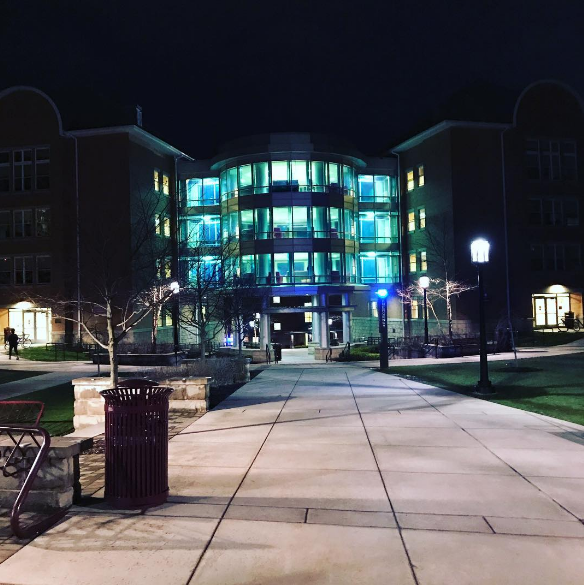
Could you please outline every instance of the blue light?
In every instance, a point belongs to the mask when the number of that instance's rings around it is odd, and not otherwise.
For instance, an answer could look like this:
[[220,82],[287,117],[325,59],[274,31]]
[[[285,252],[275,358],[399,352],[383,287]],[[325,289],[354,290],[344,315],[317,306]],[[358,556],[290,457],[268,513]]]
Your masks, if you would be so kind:
[[382,299],[387,298],[388,294],[388,290],[386,289],[378,289],[376,292],[377,296]]

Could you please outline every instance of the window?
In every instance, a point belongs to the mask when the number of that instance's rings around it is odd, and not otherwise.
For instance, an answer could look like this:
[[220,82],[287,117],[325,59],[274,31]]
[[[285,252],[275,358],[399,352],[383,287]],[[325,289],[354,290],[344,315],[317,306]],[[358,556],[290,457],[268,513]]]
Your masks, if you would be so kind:
[[540,244],[531,244],[530,249],[530,266],[532,271],[539,271],[543,270],[543,246]]
[[407,217],[408,219],[408,232],[414,232],[416,224],[415,219],[415,212],[413,211],[408,211]]
[[[153,180],[154,190],[157,192],[161,191],[160,190],[160,174],[159,170],[155,169],[153,172]],[[188,188],[188,180],[187,182],[187,190]]]
[[310,207],[292,207],[293,221],[293,238],[307,238],[311,236],[310,221],[309,223],[310,213]]
[[374,183],[375,201],[380,202],[389,202],[391,195],[391,183],[393,183],[393,179],[390,180],[390,176],[383,176],[375,175],[374,179]]
[[274,253],[274,260],[275,282],[277,284],[287,283],[291,281],[290,260],[290,253]]
[[424,166],[419,164],[418,169],[418,186],[420,187],[424,186],[425,182],[424,170]]
[[549,244],[531,244],[530,249],[530,265],[532,271],[562,271],[566,270],[571,271],[581,270],[581,249],[579,244],[547,243]]
[[343,191],[345,195],[354,196],[354,172],[352,168],[343,164]]
[[420,208],[418,211],[418,225],[419,229],[425,229],[426,227],[426,213],[425,208]]
[[374,212],[359,212],[360,238],[361,243],[390,243],[397,238],[397,217],[392,215],[388,212],[376,211]]
[[253,210],[241,210],[240,213],[240,230],[241,239],[246,241],[253,240],[254,234],[254,223]]
[[278,239],[287,238],[291,236],[292,226],[292,207],[274,207],[272,211],[273,213],[273,238]]
[[15,284],[20,285],[28,285],[33,283],[33,258],[30,256],[26,256],[24,257],[15,257],[14,262]]
[[336,239],[342,237],[342,233],[341,209],[334,207],[329,208],[330,228],[330,238],[334,238]]
[[289,161],[272,161],[272,186],[274,191],[284,191],[288,190],[289,186],[288,179],[289,181],[288,169],[289,171]]
[[14,237],[17,238],[32,237],[32,210],[14,210]]
[[9,211],[0,211],[0,240],[9,239],[12,235],[12,213]]
[[410,252],[409,255],[409,269],[410,273],[415,273],[417,270],[417,254],[414,252]]
[[38,208],[35,210],[36,230],[36,237],[46,237],[50,235],[50,208]]
[[12,262],[12,258],[8,257],[0,257],[0,285],[8,285],[12,284],[12,270],[13,266]]
[[357,280],[357,259],[355,254],[349,253],[345,253],[345,282],[350,283],[355,283]]
[[21,150],[15,150],[13,153],[14,167],[13,165],[14,179],[14,191],[30,191],[32,186],[32,149],[23,149]]
[[428,271],[427,262],[427,252],[424,250],[420,250],[420,270],[424,272]]
[[369,311],[371,317],[378,318],[378,301],[370,301],[369,305],[370,311]]
[[290,161],[291,173],[291,190],[296,191],[310,191],[309,176],[309,167],[310,163],[307,161]]
[[[155,232],[157,235],[161,235],[162,228],[161,225],[161,220],[162,216],[158,214],[155,214],[154,219],[155,228]],[[188,234],[186,237],[187,237],[188,240]]]
[[581,270],[581,250],[580,245],[576,244],[566,244],[564,247],[565,270],[570,271],[577,271]]
[[255,239],[271,239],[272,235],[272,231],[270,221],[270,208],[257,208],[254,210],[255,220]]
[[328,270],[328,253],[324,252],[314,252],[314,274],[316,283],[324,283],[328,282],[330,278]]
[[577,161],[576,142],[569,140],[527,139],[525,145],[525,170],[526,178],[533,180],[544,180],[548,181],[569,180],[577,180]]
[[50,149],[47,147],[35,148],[35,188],[38,190],[44,190],[49,189],[50,183]]
[[388,283],[395,282],[398,277],[399,256],[397,254],[384,252],[365,252],[360,254],[361,274],[361,280],[363,283],[376,282]]
[[231,212],[222,216],[222,220],[223,240],[227,242],[231,239],[239,239],[238,212]]
[[250,164],[239,166],[239,181],[238,185],[239,191],[239,195],[247,195],[252,194],[253,190],[252,183],[252,165]]
[[419,304],[417,299],[412,299],[411,302],[411,317],[412,319],[416,319],[420,318]]
[[11,154],[9,151],[0,152],[0,192],[9,192],[10,190],[11,161]]
[[220,199],[219,190],[219,179],[216,177],[211,177],[209,178],[204,178],[202,181],[202,199],[200,205],[214,205],[219,204]]
[[374,184],[373,179],[373,175],[359,175],[358,179],[359,201],[371,202],[375,200]]
[[51,256],[37,256],[36,260],[37,274],[36,282],[39,284],[49,284],[51,281]]
[[340,165],[336,163],[328,163],[328,185],[331,192],[340,192]]
[[353,240],[356,238],[356,234],[355,215],[352,210],[344,209],[344,226],[345,238]]
[[165,195],[169,195],[170,193],[170,184],[169,177],[163,173],[162,178],[163,194]]
[[249,282],[253,282],[255,279],[255,264],[253,255],[242,255],[241,258],[241,276],[244,281]]
[[294,252],[293,266],[294,282],[297,283],[311,283],[313,280],[312,276],[311,255],[307,252]]
[[407,187],[407,191],[411,191],[413,190],[415,185],[414,178],[414,171],[412,170],[408,170],[406,174]]
[[253,163],[253,170],[254,192],[256,194],[261,194],[269,192],[269,164],[266,162]]
[[556,226],[575,227],[579,225],[579,208],[578,201],[574,198],[558,198],[546,199],[530,199],[528,206],[528,223],[532,226]]
[[170,237],[171,235],[171,222],[169,217],[164,217],[163,224],[163,233],[165,237]]
[[324,191],[326,183],[325,176],[325,163],[318,161],[312,161],[311,164],[312,188],[313,191]]

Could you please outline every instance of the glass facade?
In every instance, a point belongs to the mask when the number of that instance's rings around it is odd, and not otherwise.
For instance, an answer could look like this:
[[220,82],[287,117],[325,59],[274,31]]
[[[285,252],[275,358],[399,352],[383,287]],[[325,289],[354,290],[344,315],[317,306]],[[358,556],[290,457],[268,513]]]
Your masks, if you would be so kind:
[[[359,174],[351,164],[323,160],[291,159],[251,162],[226,168],[219,173],[219,177],[186,178],[182,205],[187,208],[217,204],[219,213],[198,213],[192,209],[184,210],[180,218],[184,250],[201,244],[213,246],[222,242],[233,242],[237,247],[237,263],[230,267],[220,265],[219,256],[209,256],[197,269],[199,274],[221,275],[233,270],[247,281],[266,286],[293,285],[395,283],[399,278],[399,235],[398,214],[395,207],[397,182],[395,177],[388,174]],[[196,271],[187,270],[192,278]]]
[[[221,200],[225,201],[234,197],[273,192],[335,192],[350,196],[356,196],[357,174],[352,166],[323,161],[293,160],[275,160],[268,162],[260,162],[229,168],[221,172],[219,182]],[[379,186],[375,183],[374,193],[379,192],[379,201],[382,201],[384,196],[389,200],[390,194],[389,177],[374,177],[381,180]],[[187,182],[187,200],[189,189],[195,190],[195,183],[189,188],[189,182],[198,180],[190,178]],[[382,195],[384,187],[387,195]]]

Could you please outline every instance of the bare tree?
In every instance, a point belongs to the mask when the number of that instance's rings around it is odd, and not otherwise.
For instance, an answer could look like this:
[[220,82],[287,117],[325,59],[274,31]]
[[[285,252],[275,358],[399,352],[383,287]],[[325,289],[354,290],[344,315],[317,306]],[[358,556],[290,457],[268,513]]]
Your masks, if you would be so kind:
[[109,376],[113,386],[118,383],[118,351],[120,343],[151,314],[158,315],[161,308],[177,289],[171,285],[170,274],[160,269],[161,265],[165,265],[170,252],[171,231],[170,214],[170,197],[149,187],[140,189],[136,184],[126,209],[120,205],[120,213],[105,214],[100,217],[97,213],[93,223],[89,221],[89,215],[82,226],[80,237],[81,269],[79,294],[74,299],[72,294],[56,298],[32,299],[51,308],[55,317],[74,323],[80,328],[82,336],[108,351],[111,367]]

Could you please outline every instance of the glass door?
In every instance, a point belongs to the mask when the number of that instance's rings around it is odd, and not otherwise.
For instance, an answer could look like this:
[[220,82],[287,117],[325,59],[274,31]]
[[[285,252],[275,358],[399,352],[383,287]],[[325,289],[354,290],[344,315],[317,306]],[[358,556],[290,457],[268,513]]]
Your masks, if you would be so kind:
[[24,335],[29,337],[30,341],[35,339],[35,311],[23,311],[23,331]]
[[557,316],[557,301],[555,297],[546,297],[546,324],[549,326],[557,326],[558,321]]

